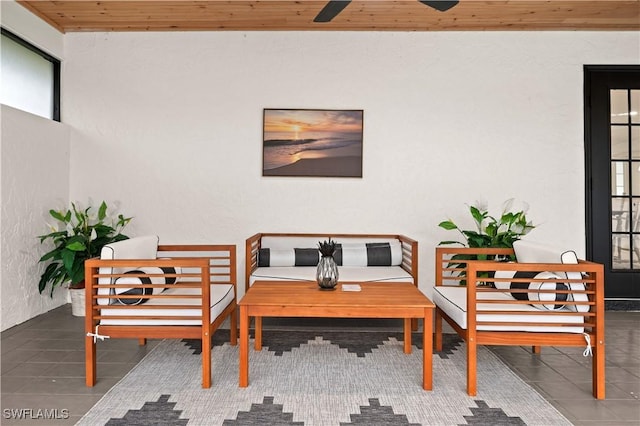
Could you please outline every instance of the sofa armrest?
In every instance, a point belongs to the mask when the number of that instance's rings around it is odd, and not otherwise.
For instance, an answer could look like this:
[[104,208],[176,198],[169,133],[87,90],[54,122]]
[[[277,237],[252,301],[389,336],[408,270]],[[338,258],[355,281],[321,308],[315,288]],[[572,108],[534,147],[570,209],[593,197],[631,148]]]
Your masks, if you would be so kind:
[[413,277],[415,286],[418,286],[418,242],[415,240],[410,238],[403,235],[399,235],[396,237],[400,240],[402,247],[402,262],[401,267],[406,271]]
[[514,251],[510,248],[474,248],[443,246],[436,247],[435,270],[435,286],[446,285],[458,285],[466,283],[466,268],[468,260],[481,259],[486,259],[496,255],[505,256],[514,256]]
[[262,233],[258,233],[246,239],[245,248],[245,292],[249,289],[250,277],[253,272],[257,269],[258,265],[258,253],[261,247],[261,243]]

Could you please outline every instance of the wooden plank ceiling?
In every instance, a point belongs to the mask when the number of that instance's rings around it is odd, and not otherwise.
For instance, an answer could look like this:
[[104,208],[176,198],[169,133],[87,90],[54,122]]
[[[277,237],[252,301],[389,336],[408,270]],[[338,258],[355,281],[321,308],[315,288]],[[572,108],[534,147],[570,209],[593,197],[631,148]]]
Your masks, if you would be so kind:
[[525,0],[487,1],[463,0],[450,9],[442,12],[417,0],[390,1],[386,0],[353,0],[329,22],[313,22],[328,0],[300,0],[296,1],[274,0],[250,1],[237,0],[225,1],[115,1],[111,0],[93,1],[78,0],[66,1],[18,0],[18,2],[62,32],[91,31],[218,31],[229,30],[244,31],[261,30],[376,31],[435,31],[439,30],[460,31],[509,30],[640,30],[640,0],[555,0],[551,1]]

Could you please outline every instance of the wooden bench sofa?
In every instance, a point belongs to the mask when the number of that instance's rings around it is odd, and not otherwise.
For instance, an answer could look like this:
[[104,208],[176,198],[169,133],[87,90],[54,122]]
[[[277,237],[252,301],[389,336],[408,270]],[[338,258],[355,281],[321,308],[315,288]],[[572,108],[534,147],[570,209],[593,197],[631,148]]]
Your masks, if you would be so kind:
[[104,246],[100,257],[85,261],[86,307],[85,327],[86,385],[93,386],[96,382],[96,344],[98,339],[113,338],[138,338],[141,344],[146,344],[146,338],[181,338],[200,339],[202,343],[202,388],[211,387],[211,336],[226,318],[230,318],[230,344],[237,344],[236,281],[236,245],[158,245],[158,236],[145,236],[122,241]]
[[[476,382],[477,368],[476,357],[478,345],[531,345],[535,353],[540,353],[540,346],[567,346],[586,347],[585,354],[592,352],[592,394],[597,399],[605,399],[604,265],[578,259],[573,251],[556,250],[540,244],[519,241],[514,244],[514,249],[436,247],[436,276],[433,301],[436,305],[435,332],[435,348],[442,351],[442,319],[446,320],[467,344],[467,393],[474,397],[477,392]],[[505,256],[518,261],[506,262],[495,261],[496,256]]]
[[[307,261],[301,262],[298,254],[304,251],[317,251],[319,241],[324,241],[330,238],[340,244],[341,259],[338,263],[341,282],[362,282],[385,281],[411,282],[418,286],[418,242],[403,235],[387,234],[347,234],[315,233],[258,233],[246,239],[245,290],[256,280],[289,280],[314,281],[317,262],[313,264]],[[387,249],[388,253],[378,256]]]

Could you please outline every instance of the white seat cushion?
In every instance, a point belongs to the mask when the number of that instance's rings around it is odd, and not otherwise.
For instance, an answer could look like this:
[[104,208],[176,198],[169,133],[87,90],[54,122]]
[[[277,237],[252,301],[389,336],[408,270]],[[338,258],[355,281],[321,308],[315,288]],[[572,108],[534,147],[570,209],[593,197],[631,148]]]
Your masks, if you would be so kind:
[[[379,281],[408,282],[413,283],[413,277],[407,272],[399,266],[379,267],[369,267],[345,266],[338,268],[339,274],[339,281],[352,282],[372,282]],[[316,267],[260,267],[255,270],[250,277],[250,286],[257,280],[279,280],[316,281]]]
[[[185,316],[198,317],[195,319],[179,319],[175,320],[167,319],[102,319],[100,325],[201,325],[202,321],[198,318],[203,314],[199,306],[201,299],[194,298],[186,299],[178,296],[200,294],[200,288],[181,288],[177,286],[164,291],[162,295],[176,295],[176,298],[161,298],[149,300],[144,306],[158,306],[158,309],[136,308],[130,306],[126,309],[116,309],[104,308],[100,311],[102,316],[116,316],[121,315],[146,317],[153,316]],[[210,288],[211,305],[210,310],[211,323],[233,302],[234,296],[233,286],[224,284],[212,284]],[[162,307],[172,305],[195,305],[194,309],[167,309]]]
[[[541,312],[533,306],[522,304],[489,304],[477,303],[477,321],[492,322],[516,322],[521,323],[526,322],[549,323],[550,326],[500,325],[478,325],[476,330],[497,331],[553,332],[581,333],[585,330],[582,325],[573,327],[569,326],[553,326],[553,323],[569,323],[582,324],[584,319],[582,315],[554,315],[553,312],[572,312],[565,308],[558,311],[550,311],[548,315],[527,315],[528,312]],[[434,303],[462,328],[467,330],[466,293],[466,286],[435,286],[433,297]],[[508,301],[514,299],[510,294],[499,292],[486,293],[478,292],[477,296],[478,300],[489,298]],[[514,315],[502,316],[498,314],[480,314],[482,310],[522,311],[522,315]]]

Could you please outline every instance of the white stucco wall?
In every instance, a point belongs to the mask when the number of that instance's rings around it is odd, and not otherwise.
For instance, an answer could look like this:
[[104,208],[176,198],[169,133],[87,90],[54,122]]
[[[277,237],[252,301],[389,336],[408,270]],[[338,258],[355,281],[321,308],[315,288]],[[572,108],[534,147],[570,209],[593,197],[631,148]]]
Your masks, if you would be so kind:
[[[258,231],[403,233],[420,241],[420,285],[429,295],[433,271],[433,248],[440,240],[456,238],[436,225],[448,217],[467,227],[472,226],[465,204],[485,199],[497,215],[504,199],[514,197],[531,205],[529,216],[540,226],[529,237],[573,246],[584,255],[583,64],[640,64],[640,35],[636,32],[370,33],[366,32],[74,33],[62,35],[12,1],[2,1],[2,25],[63,60],[62,124],[54,123],[3,106],[0,184],[2,203],[0,250],[3,330],[65,302],[63,291],[52,300],[37,293],[38,267],[35,262],[43,252],[34,236],[42,233],[47,208],[71,200],[104,199],[135,219],[128,230],[130,235],[159,234],[163,243],[221,242],[238,244],[239,283],[243,283],[244,239]],[[261,177],[262,108],[364,109],[364,175],[362,179]]]
[[41,295],[38,291],[39,278],[44,269],[37,261],[46,251],[36,237],[47,232],[48,208],[61,208],[67,204],[69,187],[69,131],[65,125],[3,105],[1,109],[2,130],[1,135],[1,198],[0,221],[2,228],[0,243],[2,250],[0,275],[1,291],[1,326],[4,330],[67,302],[67,290],[56,291],[52,299],[48,293]]
[[[434,245],[455,236],[436,226],[449,217],[468,227],[472,224],[465,204],[484,198],[497,215],[503,200],[513,197],[531,204],[530,217],[540,226],[529,237],[572,246],[583,256],[585,241],[583,103],[583,65],[640,63],[640,38],[637,32],[486,32],[478,33],[258,32],[178,33],[75,33],[65,35],[64,118],[72,128],[70,198],[118,200],[124,213],[135,217],[129,230],[132,235],[156,233],[164,243],[220,242],[238,244],[239,282],[243,283],[244,239],[259,231],[403,233],[420,241],[420,287],[431,293]],[[364,109],[364,166],[362,179],[316,178],[263,178],[261,174],[263,108]]]
[[[51,299],[48,294],[39,295],[38,288],[39,277],[43,269],[38,260],[44,252],[36,236],[46,232],[46,213],[49,208],[67,205],[69,198],[69,130],[65,125],[2,105],[0,112],[1,133],[0,138],[0,235],[0,292],[1,306],[0,329],[4,330],[67,302],[67,291],[57,291]],[[2,26],[56,57],[63,59],[63,35],[13,1],[2,0],[0,4],[0,16]]]

